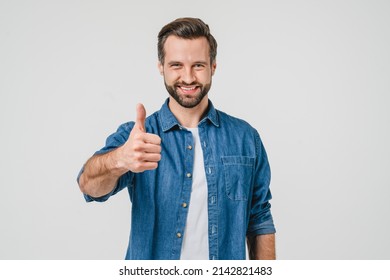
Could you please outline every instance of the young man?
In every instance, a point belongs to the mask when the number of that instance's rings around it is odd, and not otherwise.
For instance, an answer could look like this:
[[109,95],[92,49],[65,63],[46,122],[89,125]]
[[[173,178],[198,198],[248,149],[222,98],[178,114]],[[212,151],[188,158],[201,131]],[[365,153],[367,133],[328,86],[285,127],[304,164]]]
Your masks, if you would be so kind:
[[270,209],[270,172],[267,156],[257,131],[245,122],[215,109],[208,96],[216,66],[217,43],[206,24],[198,18],[180,18],[164,26],[158,36],[159,71],[164,78],[165,86],[170,95],[160,110],[146,118],[146,112],[143,104],[138,104],[136,121],[123,124],[108,138],[105,146],[87,161],[79,175],[79,185],[87,201],[104,201],[121,190],[127,187],[132,203],[131,232],[126,259],[246,259],[246,240],[248,241],[249,255],[251,259],[275,259],[275,230]]

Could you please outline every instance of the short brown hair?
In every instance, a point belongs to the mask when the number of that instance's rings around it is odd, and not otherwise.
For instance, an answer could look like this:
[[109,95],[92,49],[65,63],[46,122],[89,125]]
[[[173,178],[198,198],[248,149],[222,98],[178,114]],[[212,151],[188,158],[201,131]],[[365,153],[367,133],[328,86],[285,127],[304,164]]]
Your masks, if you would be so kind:
[[165,55],[164,45],[167,39],[170,35],[174,35],[180,38],[187,39],[196,39],[201,37],[205,37],[209,43],[210,59],[211,64],[216,60],[217,50],[217,43],[215,39],[210,32],[209,26],[200,19],[196,18],[190,18],[179,18],[168,24],[164,26],[161,30],[158,35],[158,59],[163,65],[164,61]]

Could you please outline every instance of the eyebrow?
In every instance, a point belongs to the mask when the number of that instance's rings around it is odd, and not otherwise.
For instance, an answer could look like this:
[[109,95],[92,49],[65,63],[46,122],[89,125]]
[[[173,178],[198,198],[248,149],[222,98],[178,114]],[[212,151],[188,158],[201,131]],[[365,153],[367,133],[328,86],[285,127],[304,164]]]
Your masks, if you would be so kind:
[[[178,61],[170,61],[166,64],[170,65],[179,64],[183,64],[182,62]],[[195,64],[202,64],[206,65],[209,63],[206,61],[196,61],[192,63]]]
[[193,63],[196,64],[203,64],[207,65],[209,63],[206,61],[197,61]]
[[166,64],[170,65],[177,64],[183,64],[181,62],[177,61],[170,61]]

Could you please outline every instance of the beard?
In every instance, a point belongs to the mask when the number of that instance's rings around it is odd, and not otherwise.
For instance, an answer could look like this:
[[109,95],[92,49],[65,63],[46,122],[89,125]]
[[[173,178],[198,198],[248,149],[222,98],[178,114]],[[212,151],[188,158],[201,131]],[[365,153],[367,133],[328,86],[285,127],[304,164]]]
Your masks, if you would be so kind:
[[[194,83],[188,84],[181,82],[176,83],[172,86],[167,84],[165,80],[164,83],[167,90],[171,97],[173,97],[182,107],[189,108],[193,108],[197,106],[203,99],[208,93],[211,87],[211,80],[209,84],[205,84],[205,85],[198,83]],[[179,93],[177,89],[181,86],[186,86],[190,87],[195,86],[199,89],[199,92],[195,94],[189,94]]]

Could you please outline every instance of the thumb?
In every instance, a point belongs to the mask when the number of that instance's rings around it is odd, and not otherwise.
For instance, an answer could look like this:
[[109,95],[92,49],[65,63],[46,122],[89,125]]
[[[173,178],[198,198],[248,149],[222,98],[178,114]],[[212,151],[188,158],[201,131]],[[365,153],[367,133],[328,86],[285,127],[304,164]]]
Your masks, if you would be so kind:
[[139,103],[136,108],[136,124],[135,124],[141,131],[145,131],[145,124],[146,112],[145,108],[143,104]]

